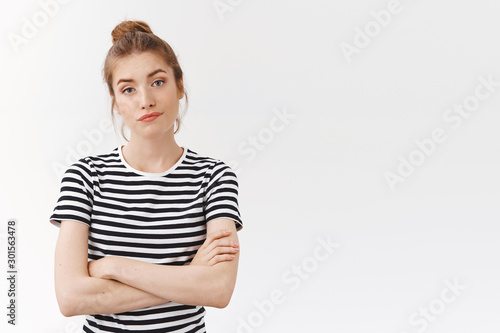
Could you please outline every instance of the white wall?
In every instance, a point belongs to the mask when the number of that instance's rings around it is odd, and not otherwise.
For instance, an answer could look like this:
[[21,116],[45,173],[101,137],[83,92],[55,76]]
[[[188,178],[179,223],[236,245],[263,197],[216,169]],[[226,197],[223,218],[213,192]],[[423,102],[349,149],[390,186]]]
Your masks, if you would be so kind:
[[[110,119],[110,101],[101,77],[102,63],[111,44],[110,32],[123,18],[143,20],[175,49],[184,72],[191,104],[176,142],[198,152],[230,163],[238,170],[241,215],[245,226],[239,235],[242,250],[236,288],[230,305],[224,309],[208,308],[206,319],[208,332],[341,332],[346,333],[497,332],[500,306],[499,223],[500,74],[499,3],[488,0],[466,1],[331,1],[321,0],[259,1],[230,0],[186,1],[45,1],[3,2],[1,13],[1,90],[2,94],[0,206],[2,271],[7,275],[6,224],[10,217],[18,220],[18,268],[17,327],[6,324],[7,279],[1,278],[2,311],[1,332],[79,332],[84,317],[63,317],[58,310],[53,284],[53,257],[58,230],[48,220],[59,194],[60,170],[83,156],[107,152],[123,142],[115,133],[98,130],[100,122]],[[275,122],[280,127],[267,131],[277,114],[288,113],[287,120]],[[85,135],[91,131],[102,133],[102,139],[94,144]],[[260,150],[252,148],[249,137],[261,137]],[[40,26],[37,33],[22,27],[35,20]],[[32,34],[17,46],[8,38]],[[222,3],[232,9],[218,13],[213,5]],[[317,246],[329,242],[334,243],[329,252]],[[55,12],[52,16],[44,14],[44,6]]]

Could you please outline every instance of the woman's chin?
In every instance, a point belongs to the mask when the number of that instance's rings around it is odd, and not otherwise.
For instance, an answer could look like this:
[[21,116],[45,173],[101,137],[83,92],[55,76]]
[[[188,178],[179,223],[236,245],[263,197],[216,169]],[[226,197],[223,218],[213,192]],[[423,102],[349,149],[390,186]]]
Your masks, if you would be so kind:
[[[136,131],[135,130],[135,134],[140,136],[146,139],[155,139],[161,137],[167,136],[169,135],[173,135],[173,132],[174,128],[172,124],[171,128],[165,129],[165,127],[157,126],[148,126],[147,128],[143,128]],[[172,134],[169,134],[169,132],[172,132]]]

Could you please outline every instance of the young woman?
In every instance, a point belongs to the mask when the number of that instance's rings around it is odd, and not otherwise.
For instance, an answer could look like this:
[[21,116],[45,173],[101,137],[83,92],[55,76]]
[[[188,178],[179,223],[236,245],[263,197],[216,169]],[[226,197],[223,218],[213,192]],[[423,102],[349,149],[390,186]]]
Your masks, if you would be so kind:
[[60,227],[55,254],[55,292],[61,312],[64,316],[85,315],[84,332],[206,332],[204,322],[205,306],[222,308],[228,305],[236,283],[239,255],[237,231],[241,230],[242,224],[238,206],[238,182],[235,174],[229,166],[217,159],[200,155],[187,147],[177,145],[174,136],[180,127],[179,100],[187,96],[184,90],[183,75],[175,54],[167,43],[152,33],[148,25],[141,21],[123,21],[112,31],[113,43],[105,60],[103,73],[112,101],[111,111],[119,114],[131,133],[127,145],[117,147],[108,153],[81,158],[67,169],[61,183],[60,196],[49,222]]

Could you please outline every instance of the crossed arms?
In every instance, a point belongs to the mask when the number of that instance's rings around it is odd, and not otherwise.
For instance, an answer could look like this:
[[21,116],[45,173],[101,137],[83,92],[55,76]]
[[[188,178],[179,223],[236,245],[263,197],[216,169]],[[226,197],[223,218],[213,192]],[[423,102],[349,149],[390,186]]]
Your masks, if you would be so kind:
[[[95,261],[88,262],[88,237],[89,227],[83,223],[67,220],[62,221],[55,252],[55,291],[61,313],[67,317],[78,315],[119,313],[161,304],[172,301],[182,304],[224,308],[229,304],[236,281],[239,257],[239,248],[232,243],[238,244],[238,238],[234,221],[226,218],[218,218],[207,222],[207,239],[189,265],[179,266],[158,265],[116,256],[108,256]],[[229,230],[230,234],[223,232]]]

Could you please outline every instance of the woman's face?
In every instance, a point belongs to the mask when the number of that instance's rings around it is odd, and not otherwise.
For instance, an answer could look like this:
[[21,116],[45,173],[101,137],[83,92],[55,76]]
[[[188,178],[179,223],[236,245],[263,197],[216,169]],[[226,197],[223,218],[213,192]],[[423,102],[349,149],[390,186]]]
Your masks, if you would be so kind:
[[[138,135],[146,138],[150,138],[167,134],[170,130],[173,134],[175,121],[178,114],[179,101],[185,95],[177,89],[172,68],[166,64],[163,59],[150,52],[142,52],[144,53],[131,55],[119,61],[113,72],[113,88],[115,96],[115,108],[131,131],[132,136]],[[146,122],[138,120],[143,116],[155,112],[162,114],[152,121]]]

